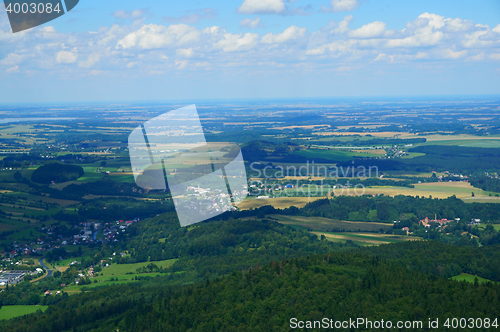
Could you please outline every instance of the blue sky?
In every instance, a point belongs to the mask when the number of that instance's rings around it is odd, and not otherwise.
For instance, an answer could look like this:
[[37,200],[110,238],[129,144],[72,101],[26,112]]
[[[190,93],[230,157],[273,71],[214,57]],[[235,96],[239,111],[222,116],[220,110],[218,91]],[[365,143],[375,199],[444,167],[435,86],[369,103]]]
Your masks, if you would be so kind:
[[4,7],[0,6],[0,102],[106,101],[189,100],[231,98],[259,98],[445,95],[500,94],[500,0],[461,1],[395,0],[310,0],[167,1],[113,1],[81,0],[77,8],[58,19],[22,33],[12,34]]

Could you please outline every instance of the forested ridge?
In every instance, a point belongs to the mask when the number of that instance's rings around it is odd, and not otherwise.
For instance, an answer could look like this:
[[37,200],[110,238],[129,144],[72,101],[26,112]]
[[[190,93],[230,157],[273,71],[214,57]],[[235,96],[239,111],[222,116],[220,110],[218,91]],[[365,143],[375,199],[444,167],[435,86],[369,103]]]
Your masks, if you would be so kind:
[[337,253],[331,253],[269,262],[263,266],[255,266],[235,272],[228,276],[193,285],[178,287],[164,286],[158,281],[143,286],[135,285],[112,287],[68,298],[51,307],[45,314],[39,313],[1,324],[2,331],[32,331],[37,332],[82,331],[178,331],[288,331],[290,318],[294,317],[300,320],[320,320],[324,317],[340,320],[361,317],[374,320],[420,320],[426,322],[428,318],[464,317],[496,318],[500,312],[500,283],[473,284],[453,281],[407,268],[380,258],[359,253]]
[[171,213],[152,218],[145,223],[131,226],[130,231],[133,236],[126,247],[131,256],[122,258],[121,263],[179,258],[172,268],[173,271],[182,271],[186,273],[180,278],[184,283],[186,279],[197,280],[225,275],[233,271],[257,264],[263,264],[270,261],[319,253],[356,248],[357,246],[351,243],[343,244],[320,240],[317,236],[302,230],[296,230],[271,220],[252,220],[232,219],[225,221],[213,221],[187,227],[180,227],[175,214]]

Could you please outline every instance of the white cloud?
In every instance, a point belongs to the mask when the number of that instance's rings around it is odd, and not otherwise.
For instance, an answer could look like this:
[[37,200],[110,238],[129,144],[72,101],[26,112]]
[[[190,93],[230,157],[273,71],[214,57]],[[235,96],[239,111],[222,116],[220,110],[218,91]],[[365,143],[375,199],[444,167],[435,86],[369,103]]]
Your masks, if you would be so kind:
[[178,66],[178,69],[182,69],[186,68],[186,67],[188,64],[189,63],[188,60],[178,60],[180,61],[175,61],[175,65]]
[[11,67],[5,70],[7,71],[4,72],[8,73],[12,73],[17,72],[19,71],[19,67],[17,65],[12,67]]
[[94,76],[98,76],[106,73],[106,71],[98,70],[92,70],[91,72],[90,70],[90,75]]
[[349,31],[348,25],[352,22],[353,18],[353,16],[351,15],[347,15],[346,17],[345,15],[343,21],[339,22],[338,26],[335,30],[335,33],[342,34]]
[[256,45],[258,41],[259,35],[255,33],[247,33],[242,36],[241,34],[237,34],[225,33],[222,39],[215,43],[214,48],[221,49],[225,52],[246,51],[252,49]]
[[470,56],[467,60],[474,61],[483,61],[485,56],[485,52],[483,51],[474,56]]
[[472,48],[488,46],[488,45],[492,44],[493,40],[482,40],[482,37],[488,34],[489,30],[489,27],[485,27],[479,26],[479,29],[469,34],[466,34],[464,39],[463,41],[463,45],[468,48]]
[[148,11],[143,9],[138,9],[136,10],[131,11],[121,10],[115,11],[113,14],[114,17],[118,19],[138,19],[143,17]]
[[285,64],[281,63],[278,63],[274,61],[268,61],[264,62],[259,62],[258,65],[260,66],[264,66],[278,68],[282,68],[286,67]]
[[387,55],[385,53],[381,53],[379,54],[378,54],[376,58],[375,57],[374,61],[379,61],[387,59]]
[[331,7],[329,8],[326,7],[322,5],[320,11],[325,12],[339,12],[352,11],[356,9],[360,4],[360,2],[356,0],[332,0],[330,3]]
[[94,64],[98,62],[100,58],[100,55],[97,53],[93,53],[88,56],[87,60],[83,61],[81,61],[78,65],[79,67],[84,68],[90,68],[94,66]]
[[243,4],[238,8],[238,12],[244,14],[280,14],[285,12],[286,8],[284,0],[244,0]]
[[77,53],[76,55],[76,51],[75,49],[71,51],[61,51],[57,53],[56,58],[57,63],[64,64],[70,64],[75,63],[78,57]]
[[461,18],[450,19],[452,18],[448,18],[444,20],[445,25],[444,28],[446,31],[453,32],[463,32],[472,30],[474,27],[474,25],[472,21],[460,19]]
[[416,56],[415,54],[415,59],[429,59],[429,55],[427,53],[423,52],[417,52]]
[[353,68],[349,66],[341,66],[337,68],[336,71],[339,72],[347,72],[352,70]]
[[202,67],[206,68],[210,67],[210,64],[206,61],[202,62],[197,62],[195,65],[195,67]]
[[[73,63],[79,65],[71,67],[72,75],[90,75],[92,69],[97,69],[92,75],[119,73],[124,69],[123,75],[133,75],[126,68],[140,68],[144,74],[161,71],[166,74],[176,69],[193,70],[218,70],[226,66],[232,66],[249,68],[257,66],[259,71],[280,68],[285,64],[287,70],[293,70],[299,62],[311,69],[323,67],[333,71],[341,67],[357,68],[358,64],[376,65],[373,60],[390,63],[416,62],[423,67],[430,59],[458,63],[468,61],[471,66],[476,62],[492,62],[500,60],[500,25],[493,27],[457,18],[448,18],[430,13],[425,13],[395,30],[387,30],[385,22],[361,22],[358,29],[349,29],[354,16],[348,15],[340,22],[331,21],[323,27],[315,31],[296,26],[272,33],[259,33],[238,33],[238,27],[226,28],[207,25],[198,27],[184,24],[144,24],[141,20],[126,24],[122,23],[100,28],[92,32],[58,32],[52,27],[36,28],[32,33],[18,34],[7,33],[0,29],[0,46],[2,53],[0,60],[0,72],[18,66],[23,73],[49,72],[63,76],[68,75],[68,67],[56,64]],[[240,26],[251,28],[262,25],[261,16],[252,16],[240,22]],[[289,8],[297,3],[284,0],[287,7],[286,14],[291,14]],[[240,52],[235,55],[228,52]]]
[[303,36],[304,36],[305,32],[306,32],[306,28],[300,28],[296,26],[293,25],[286,29],[285,29],[283,33],[275,34],[269,33],[264,36],[261,41],[262,43],[269,44],[284,43],[288,41],[294,40]]
[[417,18],[414,22],[408,23],[406,28],[397,33],[397,37],[405,37],[401,38],[387,39],[385,46],[391,48],[409,48],[430,46],[437,45],[442,39],[445,34],[436,27],[441,27],[444,25],[444,21],[443,17],[434,14],[424,13]]
[[172,23],[176,23],[195,24],[202,20],[213,19],[217,17],[217,12],[210,8],[205,8],[203,9],[195,10],[190,13],[186,15],[183,15],[179,17],[169,17],[165,16],[161,19],[165,22]]
[[22,54],[10,53],[12,54],[8,54],[4,59],[0,61],[0,65],[5,65],[9,66],[16,65],[20,63],[25,59],[31,57],[31,55]]
[[438,15],[426,12],[426,13],[421,14],[418,18],[421,19],[427,19],[429,23],[428,22],[429,26],[430,26],[436,29],[440,29],[441,28],[445,25],[444,18],[443,16]]
[[254,29],[258,27],[263,27],[263,25],[259,17],[256,17],[256,18],[252,20],[248,18],[246,19],[241,20],[239,23],[240,27],[246,27],[252,29]]
[[446,49],[442,51],[442,54],[443,58],[450,59],[458,59],[467,56],[467,50],[459,51],[461,52],[456,52],[452,50],[448,49]]
[[331,43],[322,45],[316,48],[305,51],[307,55],[321,55],[325,54],[327,50],[330,51],[333,57],[338,57],[343,54],[351,53],[351,48],[358,42],[354,40],[346,41],[342,40],[338,40]]
[[178,49],[176,52],[177,55],[180,56],[188,58],[192,57],[194,54],[194,52],[192,48],[188,48],[190,49]]
[[355,30],[350,31],[348,35],[352,38],[369,38],[380,37],[384,33],[386,28],[386,24],[382,22],[378,21],[377,21],[370,23],[363,26]]
[[190,42],[195,42],[199,40],[201,34],[199,30],[193,27],[184,24],[172,25],[168,27],[160,25],[150,24],[144,26],[138,30],[127,35],[117,43],[117,48],[129,49],[136,47],[140,49],[156,49],[165,47],[176,43],[180,45]]

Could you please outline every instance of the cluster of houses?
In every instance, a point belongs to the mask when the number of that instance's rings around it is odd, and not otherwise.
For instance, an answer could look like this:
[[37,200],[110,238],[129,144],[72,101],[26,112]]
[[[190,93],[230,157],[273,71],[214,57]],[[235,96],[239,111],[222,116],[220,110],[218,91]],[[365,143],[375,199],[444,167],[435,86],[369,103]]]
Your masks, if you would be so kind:
[[196,210],[202,215],[208,215],[220,212],[237,209],[230,203],[232,198],[246,197],[248,193],[247,189],[239,190],[233,190],[231,194],[229,194],[220,189],[205,188],[191,186],[187,188],[187,197],[195,197],[195,200],[191,199],[175,198],[174,201],[176,208],[183,208],[187,210]]
[[[437,220],[436,215],[434,219],[429,219],[427,216],[426,218],[419,221],[419,225],[423,225],[425,227],[431,227],[432,224],[437,224],[438,229],[439,228],[443,228],[444,229],[448,223],[452,222],[456,222],[456,223],[460,222],[461,218],[456,218],[453,220],[445,219],[438,219]],[[474,218],[469,222],[467,222],[467,225],[474,226],[474,225],[478,225],[482,222],[480,221],[482,220]]]
[[[12,243],[13,250],[5,254],[10,257],[30,255],[41,255],[45,252],[61,246],[72,245],[84,245],[96,242],[118,242],[118,235],[124,233],[129,226],[140,221],[139,217],[131,220],[118,220],[110,223],[94,222],[83,222],[76,226],[74,234],[64,237],[60,234],[54,239],[53,237],[54,229],[50,227],[39,228],[39,232],[47,234],[47,237],[40,236],[35,242],[19,244],[16,242]],[[97,240],[97,233],[102,230],[102,235]]]
[[442,219],[438,219],[437,220],[436,215],[434,219],[429,219],[427,216],[426,218],[419,221],[419,225],[423,225],[425,227],[430,227],[432,223],[437,224],[443,227],[450,222],[454,221],[458,223],[460,220],[460,218],[455,218],[455,220]]
[[[436,214],[433,220],[427,217],[419,221],[419,225],[426,227],[430,227],[433,225],[437,225],[437,228],[444,229],[449,223],[454,222],[458,223],[461,219],[462,218],[456,218],[452,220],[444,218],[440,219],[437,219]],[[471,221],[466,224],[473,226],[474,225],[479,225],[481,221],[480,219],[472,219]],[[406,231],[407,235],[412,234],[412,233],[409,228],[410,227],[403,227],[402,230]],[[401,222],[399,221],[394,221],[395,224]]]

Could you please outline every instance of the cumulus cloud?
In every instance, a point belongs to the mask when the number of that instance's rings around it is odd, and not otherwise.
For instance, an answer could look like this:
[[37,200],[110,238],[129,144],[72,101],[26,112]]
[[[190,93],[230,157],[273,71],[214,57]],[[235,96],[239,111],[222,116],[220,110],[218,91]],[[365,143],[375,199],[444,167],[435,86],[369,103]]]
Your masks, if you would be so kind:
[[269,33],[264,36],[261,41],[261,42],[265,44],[269,44],[284,43],[301,37],[305,35],[306,29],[307,28],[300,28],[296,26],[293,25],[286,29],[285,29],[283,33],[275,34]]
[[99,60],[100,59],[100,55],[97,53],[93,53],[88,56],[87,60],[79,62],[78,66],[82,68],[90,68],[94,66]]
[[458,59],[467,56],[468,52],[467,50],[464,50],[457,52],[450,49],[446,49],[442,51],[442,54],[443,58],[448,59]]
[[183,15],[179,17],[175,17],[165,16],[161,19],[165,22],[172,23],[197,24],[199,21],[213,19],[217,17],[217,12],[211,8],[205,8],[201,9],[195,10],[189,12],[189,14]]
[[238,12],[242,14],[281,14],[285,12],[286,8],[284,0],[244,0],[243,4],[238,8]]
[[115,11],[113,14],[114,17],[118,19],[139,19],[141,18],[148,13],[148,11],[144,9],[139,9],[131,11],[121,10]]
[[315,48],[307,50],[306,53],[308,55],[324,55],[328,50],[333,57],[338,57],[343,54],[352,53],[352,48],[357,42],[354,40],[347,41],[343,40],[339,40],[328,44],[325,44]]
[[467,60],[472,61],[483,61],[485,57],[485,52],[483,51],[479,53],[474,56],[470,56]]
[[191,42],[195,42],[199,40],[201,33],[198,29],[184,24],[172,25],[168,27],[154,24],[150,24],[145,26],[134,32],[130,33],[118,42],[116,47],[118,48],[127,49],[136,48],[148,50],[149,49],[155,49],[167,47],[175,43],[182,45]]
[[189,58],[193,56],[194,54],[194,52],[192,48],[188,48],[190,49],[180,49],[176,50],[176,54],[179,56]]
[[225,33],[222,39],[215,43],[214,47],[222,50],[225,52],[246,51],[252,49],[256,45],[258,41],[259,35],[255,33],[247,33],[243,35],[239,34]]
[[417,52],[416,56],[415,54],[415,59],[420,59],[418,60],[425,59],[429,59],[429,55],[425,52]]
[[444,17],[434,14],[424,13],[417,18],[414,22],[408,23],[406,28],[399,32],[399,36],[404,38],[387,39],[386,47],[395,48],[408,48],[437,45],[440,42],[444,35],[439,29],[444,26]]
[[175,61],[175,65],[179,67],[176,68],[181,69],[185,69],[189,62],[188,60],[178,60],[180,61]]
[[76,62],[78,57],[78,56],[75,49],[71,51],[61,51],[57,53],[56,58],[56,62],[60,64],[71,64]]
[[352,38],[371,38],[378,37],[382,36],[386,29],[386,24],[382,22],[378,21],[377,21],[370,23],[363,26],[355,30],[350,31],[348,35]]
[[[353,15],[346,15],[342,21],[332,21],[314,32],[294,25],[275,33],[242,33],[216,26],[197,27],[189,24],[144,24],[140,18],[127,24],[119,23],[87,32],[64,33],[55,31],[53,27],[37,28],[32,33],[18,34],[7,33],[0,29],[0,45],[2,53],[0,60],[0,73],[7,70],[34,73],[41,70],[67,75],[68,67],[57,64],[78,64],[71,67],[73,75],[103,75],[129,68],[139,68],[146,75],[154,73],[167,73],[173,69],[196,70],[216,70],[226,66],[255,66],[273,68],[281,68],[284,63],[289,70],[305,65],[309,68],[324,66],[334,66],[329,69],[348,67],[354,72],[360,63],[367,64],[377,61],[390,63],[417,62],[421,65],[429,60],[467,62],[487,62],[500,61],[500,24],[494,27],[457,18],[449,18],[431,13],[424,13],[397,30],[388,30],[384,21],[366,22],[359,29],[350,29]],[[257,28],[263,25],[260,17],[251,16],[239,22],[241,27]],[[280,15],[289,15],[294,1],[284,0],[286,11]],[[131,11],[127,17],[138,16]]]
[[8,73],[12,73],[17,72],[19,71],[19,67],[17,65],[12,67],[11,67],[5,70],[7,71],[4,72]]
[[449,18],[448,18],[444,20],[445,25],[444,26],[444,30],[451,32],[466,32],[472,30],[474,27],[473,21],[465,20],[458,18],[453,19]]
[[339,34],[346,33],[348,30],[349,32],[349,25],[352,21],[353,20],[353,16],[352,15],[348,15],[344,17],[343,21],[339,22],[337,27],[334,31],[334,32]]
[[352,11],[356,9],[360,4],[360,2],[356,0],[332,0],[330,3],[330,8],[326,7],[322,4],[320,11],[323,12],[341,12]]
[[19,64],[27,58],[32,57],[30,56],[32,55],[11,53],[12,54],[8,54],[4,59],[0,61],[0,65],[5,65],[10,66]]
[[256,17],[256,18],[252,20],[248,18],[246,19],[241,20],[239,23],[240,27],[244,27],[252,29],[259,28],[257,27],[261,28],[264,27],[264,26],[261,21],[262,20],[258,17]]

